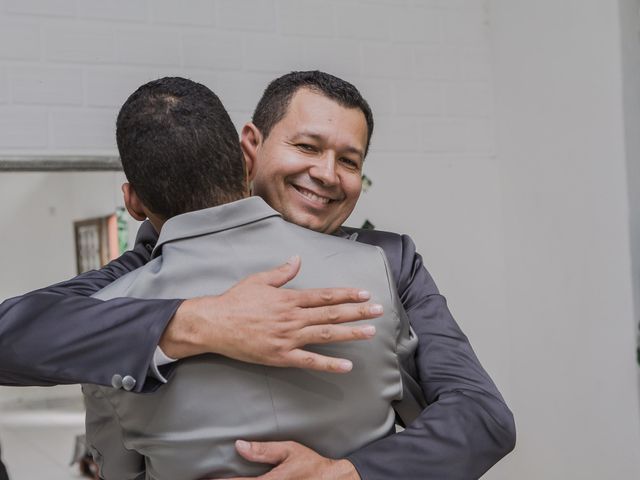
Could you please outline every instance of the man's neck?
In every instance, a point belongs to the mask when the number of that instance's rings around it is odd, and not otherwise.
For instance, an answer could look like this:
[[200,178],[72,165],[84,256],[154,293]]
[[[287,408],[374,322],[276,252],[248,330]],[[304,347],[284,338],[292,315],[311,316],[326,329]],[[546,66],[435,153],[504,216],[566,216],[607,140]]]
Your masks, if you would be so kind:
[[164,224],[168,219],[157,215],[150,212],[147,212],[147,217],[154,228],[158,234],[159,234]]

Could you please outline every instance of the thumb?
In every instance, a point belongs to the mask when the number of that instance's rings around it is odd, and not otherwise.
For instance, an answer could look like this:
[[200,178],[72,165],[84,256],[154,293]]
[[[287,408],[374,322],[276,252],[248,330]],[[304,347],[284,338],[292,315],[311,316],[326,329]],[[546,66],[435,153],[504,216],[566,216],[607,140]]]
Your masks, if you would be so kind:
[[253,462],[265,463],[275,465],[282,463],[287,457],[289,453],[286,446],[287,442],[248,442],[241,440],[237,440],[235,443],[236,449],[241,456],[247,460]]
[[286,263],[267,271],[257,273],[252,275],[247,278],[247,281],[254,283],[261,283],[278,288],[284,285],[296,276],[300,269],[301,261],[299,255],[294,255],[288,259]]

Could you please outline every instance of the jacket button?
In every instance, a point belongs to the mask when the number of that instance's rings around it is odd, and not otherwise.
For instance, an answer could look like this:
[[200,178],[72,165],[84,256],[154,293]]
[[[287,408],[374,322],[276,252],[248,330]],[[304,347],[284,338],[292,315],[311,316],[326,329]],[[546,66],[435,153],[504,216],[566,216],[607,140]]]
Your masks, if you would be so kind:
[[122,386],[126,391],[130,391],[134,388],[136,384],[136,380],[132,376],[128,375],[122,379]]
[[123,380],[122,376],[118,374],[114,374],[112,377],[111,382],[113,388],[118,389],[122,388],[123,386]]

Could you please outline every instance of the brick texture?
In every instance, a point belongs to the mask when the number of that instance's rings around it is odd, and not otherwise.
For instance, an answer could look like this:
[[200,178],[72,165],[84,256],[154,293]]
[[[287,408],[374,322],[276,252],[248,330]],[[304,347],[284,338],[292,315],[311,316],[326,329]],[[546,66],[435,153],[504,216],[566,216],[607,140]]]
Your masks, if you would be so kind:
[[37,60],[40,56],[40,29],[38,24],[23,24],[16,22],[10,22],[6,20],[0,22],[0,59],[20,60]]
[[10,72],[10,79],[14,103],[52,105],[81,105],[83,101],[83,87],[82,70],[77,68],[41,67],[13,67]]
[[[387,155],[475,155],[485,157],[493,152],[493,99],[490,54],[486,16],[487,0],[190,0],[182,2],[167,0],[6,0],[0,3],[0,115],[4,129],[0,136],[0,152],[41,149],[48,153],[116,150],[112,137],[112,115],[132,91],[147,80],[166,75],[182,75],[208,85],[221,97],[238,127],[248,120],[262,91],[272,78],[292,70],[320,69],[342,77],[357,85],[371,104],[377,122],[371,152]],[[8,120],[16,114],[15,124]]]
[[78,14],[81,18],[131,22],[146,22],[149,16],[148,7],[148,2],[145,0],[111,0],[107,1],[101,0],[82,0],[78,2]]
[[54,110],[51,115],[53,127],[52,131],[53,137],[53,147],[63,150],[116,150],[115,135],[115,123],[117,114],[117,110],[85,110],[81,114],[74,110]]
[[207,26],[214,24],[214,14],[215,8],[213,0],[182,0],[179,2],[172,0],[154,0],[152,3],[152,18],[154,23],[182,24],[186,25]]
[[47,114],[44,108],[30,107],[2,107],[0,110],[0,144],[5,148],[39,148],[46,147],[48,142],[48,129]]
[[8,77],[7,69],[0,67],[0,104],[8,102],[9,98]]
[[46,58],[53,61],[91,63],[114,63],[116,58],[115,53],[114,33],[111,29],[105,28],[72,27],[68,25],[62,27],[52,27],[44,30]]
[[241,70],[243,65],[243,37],[234,33],[221,32],[212,34],[208,33],[184,34],[182,42],[182,56],[185,67],[197,67],[215,70]]
[[249,30],[267,32],[275,32],[276,28],[276,14],[275,5],[273,0],[217,0],[217,5],[216,16],[217,20],[216,25],[218,28],[230,30]]
[[6,4],[5,8],[7,12],[17,14],[39,15],[66,16],[74,16],[76,12],[76,2],[73,0],[6,0]]

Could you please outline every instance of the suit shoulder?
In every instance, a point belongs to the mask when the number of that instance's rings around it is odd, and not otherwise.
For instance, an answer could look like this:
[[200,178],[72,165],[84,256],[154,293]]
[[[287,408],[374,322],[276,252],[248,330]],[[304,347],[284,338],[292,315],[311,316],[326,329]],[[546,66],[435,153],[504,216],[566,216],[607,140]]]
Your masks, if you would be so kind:
[[408,235],[404,234],[380,230],[363,229],[351,227],[341,227],[341,229],[349,235],[356,235],[357,240],[364,243],[375,244],[377,245],[382,242],[397,243],[399,244],[403,242],[405,238],[410,238]]
[[134,270],[127,273],[97,292],[92,295],[93,298],[104,300],[122,296],[128,296],[131,286],[142,276],[151,272],[157,271],[162,261],[162,257],[157,257],[144,265]]
[[407,255],[413,256],[415,253],[415,244],[409,235],[379,230],[368,230],[349,227],[342,227],[342,229],[347,235],[354,236],[358,242],[381,247],[389,257],[393,257]]
[[379,246],[375,243],[353,241],[353,240],[333,235],[316,232],[300,226],[292,224],[287,224],[288,233],[295,235],[309,243],[314,243],[323,249],[329,248],[330,249],[334,248],[343,252],[359,252],[373,254],[377,254]]

